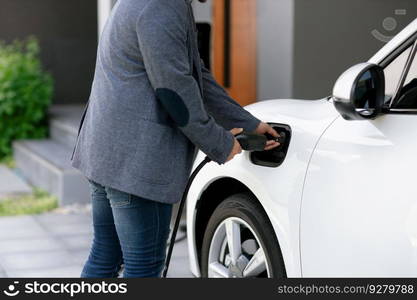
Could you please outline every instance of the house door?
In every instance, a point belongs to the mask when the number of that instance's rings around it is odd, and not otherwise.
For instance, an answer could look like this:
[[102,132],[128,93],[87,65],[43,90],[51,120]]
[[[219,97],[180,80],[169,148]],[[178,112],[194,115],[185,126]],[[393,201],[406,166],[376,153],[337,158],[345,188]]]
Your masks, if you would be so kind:
[[257,91],[257,77],[256,54],[256,1],[252,0],[213,0],[213,41],[214,45],[213,50],[213,72],[216,78],[241,105],[247,105],[256,101]]

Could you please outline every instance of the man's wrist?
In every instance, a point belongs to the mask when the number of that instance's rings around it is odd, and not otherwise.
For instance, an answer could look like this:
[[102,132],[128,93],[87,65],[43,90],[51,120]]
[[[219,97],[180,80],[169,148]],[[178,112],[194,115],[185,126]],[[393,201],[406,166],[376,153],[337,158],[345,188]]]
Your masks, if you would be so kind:
[[252,117],[249,121],[245,129],[246,131],[251,132],[255,132],[256,130],[262,122],[262,121],[256,118],[257,117]]
[[213,156],[212,160],[220,164],[225,164],[227,161],[229,156],[233,149],[235,142],[235,138],[231,132],[227,131],[225,131],[226,136],[224,141],[222,144],[222,146],[217,148],[216,150],[212,151],[214,158]]

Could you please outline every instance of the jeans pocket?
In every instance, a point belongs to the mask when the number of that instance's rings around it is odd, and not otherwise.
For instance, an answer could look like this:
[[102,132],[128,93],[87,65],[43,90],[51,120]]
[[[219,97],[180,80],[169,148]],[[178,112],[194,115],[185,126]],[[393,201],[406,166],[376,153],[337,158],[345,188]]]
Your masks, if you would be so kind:
[[111,188],[106,188],[107,196],[110,201],[110,204],[112,208],[120,208],[129,206],[131,203],[131,195],[127,193]]

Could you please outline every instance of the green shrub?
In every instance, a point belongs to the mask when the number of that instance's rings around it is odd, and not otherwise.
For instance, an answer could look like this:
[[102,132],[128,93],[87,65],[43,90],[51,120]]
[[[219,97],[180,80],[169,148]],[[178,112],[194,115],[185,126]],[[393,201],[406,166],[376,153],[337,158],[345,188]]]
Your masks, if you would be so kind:
[[8,45],[4,43],[0,42],[0,160],[11,155],[11,146],[13,141],[21,139],[36,139],[45,137],[48,131],[47,120],[47,110],[51,102],[53,91],[53,81],[50,75],[42,70],[41,63],[39,57],[39,46],[37,40],[32,37],[24,41],[16,41]]
[[46,192],[38,189],[35,189],[33,193],[29,195],[21,196],[16,198],[4,199],[0,199],[0,217],[7,216],[28,215],[39,214],[50,211],[58,207],[58,201],[56,197],[50,195]]

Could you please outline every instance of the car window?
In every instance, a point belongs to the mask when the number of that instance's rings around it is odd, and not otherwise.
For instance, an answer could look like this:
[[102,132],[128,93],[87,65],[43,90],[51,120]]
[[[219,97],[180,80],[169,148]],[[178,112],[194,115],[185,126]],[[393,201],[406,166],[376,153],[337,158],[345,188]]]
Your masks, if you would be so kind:
[[384,71],[385,75],[385,88],[386,86],[385,94],[388,103],[395,94],[399,84],[401,77],[403,71],[406,65],[407,61],[413,47],[409,47],[386,67]]
[[413,58],[415,59],[414,60],[411,66],[409,73],[405,82],[405,85],[409,85],[413,80],[417,79],[417,56]]
[[417,108],[417,56],[415,56],[410,68],[408,75],[407,75],[405,83],[400,92],[398,103],[394,108],[400,108],[405,109],[409,108],[413,109]]

